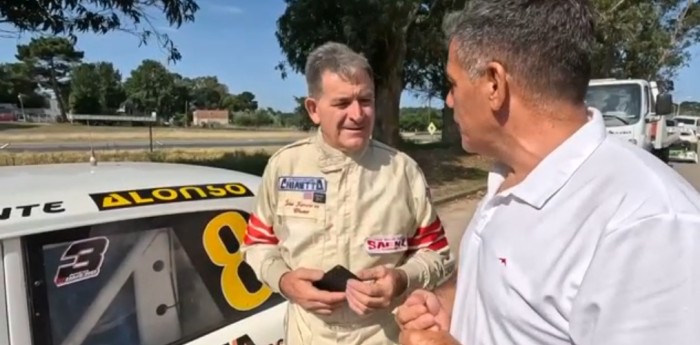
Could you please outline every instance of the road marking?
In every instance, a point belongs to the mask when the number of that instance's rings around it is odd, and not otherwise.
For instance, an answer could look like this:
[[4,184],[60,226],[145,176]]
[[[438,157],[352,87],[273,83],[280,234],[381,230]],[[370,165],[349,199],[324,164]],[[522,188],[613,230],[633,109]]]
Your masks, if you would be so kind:
[[10,147],[10,143],[7,143],[3,144],[1,147],[0,145],[0,150],[7,148],[9,145]]

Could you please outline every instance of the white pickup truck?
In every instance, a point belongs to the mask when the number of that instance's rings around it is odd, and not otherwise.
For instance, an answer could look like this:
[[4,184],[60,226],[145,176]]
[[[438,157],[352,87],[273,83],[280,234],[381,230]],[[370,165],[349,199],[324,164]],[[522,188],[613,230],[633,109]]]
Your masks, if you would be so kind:
[[672,90],[672,85],[662,92],[659,83],[642,79],[592,79],[589,84],[586,100],[587,105],[599,109],[603,115],[609,133],[640,147],[652,153],[665,162],[669,162],[669,148],[680,139],[677,133],[669,133],[666,127],[667,120],[673,116],[673,105],[671,95],[665,91]]
[[252,200],[260,182],[259,177],[234,171],[205,167],[159,163],[101,163],[96,166],[87,163],[4,167],[0,170],[0,296],[0,345],[169,345],[282,344],[286,300],[258,281],[249,266],[243,262],[239,249],[243,240]]

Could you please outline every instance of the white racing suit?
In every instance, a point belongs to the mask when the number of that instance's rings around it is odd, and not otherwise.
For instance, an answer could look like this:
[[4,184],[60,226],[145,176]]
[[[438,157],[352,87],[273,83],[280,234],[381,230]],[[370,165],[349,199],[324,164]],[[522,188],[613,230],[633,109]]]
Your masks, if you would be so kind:
[[327,270],[339,264],[354,272],[380,265],[399,268],[408,275],[408,290],[388,308],[365,316],[356,315],[346,304],[329,315],[314,314],[290,302],[287,314],[285,345],[332,344],[397,344],[399,331],[392,313],[410,291],[417,288],[431,289],[448,278],[454,272],[454,263],[442,225],[430,200],[429,190],[421,170],[415,161],[405,154],[378,142],[371,141],[360,154],[350,157],[332,148],[323,141],[320,130],[315,136],[295,142],[281,149],[269,159],[250,219],[242,251],[246,262],[252,267],[258,278],[275,292],[280,293],[279,281],[283,273],[299,268]]

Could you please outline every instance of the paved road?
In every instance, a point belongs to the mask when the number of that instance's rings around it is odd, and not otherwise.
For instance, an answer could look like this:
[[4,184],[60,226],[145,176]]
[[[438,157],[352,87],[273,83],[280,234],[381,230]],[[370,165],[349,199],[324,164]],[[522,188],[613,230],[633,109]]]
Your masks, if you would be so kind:
[[[260,139],[210,139],[154,140],[153,145],[154,149],[165,148],[222,148],[268,146],[283,146],[298,140],[297,138],[288,139],[271,137]],[[92,145],[86,141],[31,142],[19,143],[8,143],[2,142],[2,137],[0,137],[0,152],[49,152],[72,151],[82,151],[89,150]],[[105,141],[95,140],[92,144],[95,150],[142,150],[149,149],[151,143],[147,140],[133,140]],[[420,133],[416,135],[408,134],[404,137],[423,143],[439,140],[439,136],[434,136]]]
[[[243,139],[229,140],[225,139],[215,140],[162,140],[158,141],[154,140],[153,145],[154,149],[165,148],[200,148],[243,147],[266,146],[280,146],[288,144],[296,140],[294,139],[279,139],[271,138],[269,139]],[[83,141],[75,142],[65,141],[63,142],[12,143],[6,146],[0,142],[0,152],[47,152],[70,151],[78,151],[89,150],[91,146],[90,142]],[[142,150],[147,149],[151,146],[148,140],[132,140],[115,142],[97,141],[93,142],[92,146],[96,150]]]
[[[452,248],[456,251],[459,245],[462,236],[465,229],[475,210],[476,205],[480,199],[473,197],[458,200],[442,205],[438,207],[438,212],[443,222],[447,234],[448,240],[451,244]],[[694,186],[700,192],[700,164],[685,164],[675,163],[671,165]]]

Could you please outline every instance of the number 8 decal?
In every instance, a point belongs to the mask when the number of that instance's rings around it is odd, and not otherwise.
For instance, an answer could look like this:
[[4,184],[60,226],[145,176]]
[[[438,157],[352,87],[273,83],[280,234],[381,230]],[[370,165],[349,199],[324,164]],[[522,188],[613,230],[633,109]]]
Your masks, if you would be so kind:
[[222,267],[221,278],[221,289],[224,297],[230,306],[238,310],[247,311],[256,308],[266,301],[272,294],[270,288],[263,284],[261,288],[254,292],[248,290],[239,276],[238,272],[240,265],[244,263],[242,254],[238,251],[232,253],[228,251],[220,236],[220,231],[229,231],[231,229],[239,244],[243,243],[247,225],[245,218],[240,214],[236,212],[225,212],[214,217],[206,226],[203,233],[203,246],[212,263],[218,266]]

